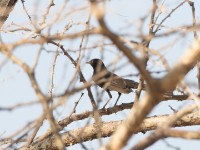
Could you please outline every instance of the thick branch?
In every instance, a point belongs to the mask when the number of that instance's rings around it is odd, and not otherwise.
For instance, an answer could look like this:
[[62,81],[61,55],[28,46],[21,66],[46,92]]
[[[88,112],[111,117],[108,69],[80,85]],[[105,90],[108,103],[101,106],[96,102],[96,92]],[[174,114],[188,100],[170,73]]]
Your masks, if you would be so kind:
[[[96,139],[99,131],[99,129],[97,129],[96,125],[93,124],[85,127],[66,132],[61,135],[63,140],[64,142],[65,140],[65,146],[70,146],[79,143],[91,140]],[[159,126],[160,122],[162,122],[166,121],[169,117],[169,115],[161,115],[163,116],[158,116],[146,118],[137,130],[134,131],[135,134],[139,132],[144,132],[152,130],[154,130]],[[55,150],[59,148],[57,146],[56,148],[56,143],[54,135],[44,140],[39,142],[35,142],[28,147],[21,148],[20,150],[25,150],[42,149],[46,150],[53,149]],[[181,120],[176,122],[173,127],[178,127],[195,125],[199,125],[200,123],[200,119],[199,112],[195,112],[188,115],[184,116]],[[109,136],[116,130],[117,126],[121,125],[122,121],[115,121],[113,122],[103,123],[101,128],[102,136],[103,137],[107,137]]]
[[1,0],[0,3],[0,29],[4,23],[7,19],[10,13],[13,9],[17,1],[18,0]]

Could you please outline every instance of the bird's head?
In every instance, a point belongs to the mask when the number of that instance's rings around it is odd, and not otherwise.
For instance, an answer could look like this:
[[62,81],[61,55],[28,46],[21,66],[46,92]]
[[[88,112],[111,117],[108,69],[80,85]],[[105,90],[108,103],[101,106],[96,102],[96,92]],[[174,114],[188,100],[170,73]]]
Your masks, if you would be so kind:
[[92,66],[94,70],[100,70],[105,69],[105,66],[101,59],[94,59],[90,60],[89,62],[86,62]]

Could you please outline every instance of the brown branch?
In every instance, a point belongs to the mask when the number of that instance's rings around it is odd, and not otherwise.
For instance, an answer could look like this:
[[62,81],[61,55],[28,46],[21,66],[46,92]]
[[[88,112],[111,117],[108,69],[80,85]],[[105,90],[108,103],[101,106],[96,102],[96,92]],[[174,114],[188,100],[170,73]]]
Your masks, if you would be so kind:
[[21,0],[22,6],[23,4],[23,9],[28,17],[30,21],[31,23],[32,21],[31,16],[29,14],[26,8],[24,2],[25,4],[25,0]]
[[198,107],[196,106],[198,105],[194,104],[181,110],[169,116],[169,118],[163,122],[160,123],[160,127],[154,132],[148,136],[137,143],[132,149],[133,150],[142,150],[148,147],[160,139],[164,137],[164,132],[165,134],[166,129],[168,129],[175,124],[175,122],[179,121],[182,117],[190,113],[196,108]]
[[190,140],[193,139],[198,139],[199,141],[200,137],[200,131],[187,131],[172,129],[167,129],[169,130],[165,130],[164,133],[164,137],[168,137],[181,138]]
[[[75,65],[73,66],[77,66],[77,63],[69,54],[64,48],[63,45],[58,44],[55,42],[50,40],[50,41],[47,42],[50,43],[54,45],[59,46],[62,51],[63,51],[64,55],[68,57],[68,59]],[[97,110],[97,107],[93,96],[91,91],[90,87],[87,87],[88,94],[91,101],[91,103],[93,107],[94,110]],[[87,83],[81,71],[82,70],[79,70],[80,80],[82,82],[85,84],[87,84]],[[67,91],[66,92],[67,94]]]
[[[108,149],[121,149],[127,142],[137,128],[140,124],[146,115],[149,114],[153,107],[157,105],[159,102],[164,92],[168,91],[173,90],[178,82],[193,68],[196,63],[200,58],[200,38],[199,38],[193,43],[192,48],[188,49],[187,53],[183,56],[181,58],[172,70],[170,70],[168,74],[162,78],[160,79],[156,79],[157,81],[153,84],[154,86],[152,90],[156,90],[155,91],[151,91],[151,93],[147,93],[147,95],[135,105],[134,105],[132,110],[125,121],[124,122],[118,129],[113,136],[106,147],[103,148]],[[131,126],[134,129],[130,129]]]
[[[192,15],[193,27],[196,27],[196,23],[195,10],[194,2],[190,1],[188,1],[188,3],[190,6],[192,10]],[[200,63],[198,60],[196,67],[197,65],[197,73],[198,71],[197,75],[198,85],[199,92],[198,92],[200,96]],[[196,39],[198,36],[196,31],[193,31],[194,38]]]
[[192,45],[181,58],[176,64],[169,72],[166,76],[161,79],[163,80],[160,80],[162,88],[161,86],[161,89],[165,91],[166,91],[174,89],[177,83],[192,69],[198,60],[200,60],[200,37],[198,37],[194,42]]
[[166,21],[166,19],[170,17],[172,14],[173,13],[179,8],[186,2],[188,1],[186,0],[182,2],[178,5],[178,6],[171,10],[171,11],[159,24],[155,30],[155,32],[157,32],[162,24]]
[[[150,23],[149,32],[149,36],[153,36],[156,34],[153,32],[154,26],[154,19],[157,8],[157,1],[155,0],[153,0],[153,4],[152,9]],[[147,66],[147,63],[149,58],[148,57],[148,51],[146,51],[146,48],[143,48],[146,47],[148,48],[151,41],[151,39],[150,39],[146,41],[146,39],[142,41],[142,42],[144,46],[142,49],[141,47],[141,49],[142,57],[144,65]],[[144,80],[143,74],[140,74],[139,84],[137,90],[136,89],[135,100],[133,101],[138,102],[143,88]]]
[[30,102],[25,102],[16,104],[8,107],[0,107],[0,111],[12,111],[18,108],[26,106],[34,105],[39,103],[39,101],[28,101]]
[[144,63],[133,54],[131,49],[125,45],[121,39],[114,33],[110,31],[106,24],[104,20],[104,11],[102,7],[97,4],[97,2],[91,1],[92,8],[100,25],[101,29],[100,34],[104,35],[110,39],[118,48],[120,50],[124,53],[127,57],[137,68],[143,76],[146,82],[150,85],[152,84],[148,82],[151,82],[151,77],[148,71],[147,71],[145,66]]
[[15,5],[17,2],[17,0],[1,0],[0,3],[0,29],[4,23],[7,19],[10,13],[13,9]]
[[[75,121],[82,120],[87,118],[91,116],[92,117],[94,117],[94,111],[85,111],[87,112],[82,112],[84,113],[69,115],[71,116],[67,117],[64,119],[58,122],[58,124],[60,127],[60,131],[65,127],[71,123]],[[134,103],[132,102],[128,103],[124,103],[120,105],[116,105],[116,106],[105,109],[102,109],[98,110],[98,111],[100,115],[100,116],[109,115],[115,113],[116,113],[123,110],[132,108],[132,107]],[[47,132],[38,138],[37,141],[41,141],[48,137],[52,135],[52,131],[47,131]]]
[[[72,114],[68,117],[64,118],[66,119],[60,120],[58,123],[60,132],[64,127],[65,127],[71,123],[76,121],[85,119],[89,117],[94,115],[94,111],[88,111],[78,114]],[[98,110],[100,116],[108,115],[116,113],[126,109],[131,109],[134,103],[132,102],[128,103],[123,103],[119,105],[105,109],[102,109]],[[175,100],[182,101],[187,99],[188,97],[188,95],[164,95],[162,101],[171,100]],[[48,131],[45,133],[37,139],[37,141],[41,141],[48,137],[48,136],[52,135],[52,131]]]
[[12,54],[12,49],[8,49],[8,48],[6,49],[1,49],[1,52],[9,58],[15,63],[21,67],[28,76],[32,85],[33,89],[34,89],[37,96],[43,107],[44,113],[48,120],[52,130],[58,140],[58,142],[57,144],[61,147],[59,148],[64,149],[60,135],[59,136],[57,125],[55,119],[54,119],[52,110],[49,108],[48,104],[49,98],[44,95],[43,94],[40,89],[38,83],[36,82],[35,75],[32,69],[26,64]]
[[[71,34],[59,35],[61,34],[57,33],[54,35],[39,35],[42,37],[35,39],[23,39],[14,43],[9,43],[9,45],[12,45],[14,47],[20,46],[26,44],[41,44],[41,45],[49,41],[59,40],[68,39],[74,39],[84,35],[88,35],[97,34],[99,33],[99,29],[97,28],[91,28],[93,29],[86,30],[79,32]],[[0,42],[0,46],[2,46],[4,45],[1,45],[3,43],[1,43]]]
[[49,4],[46,9],[45,14],[41,17],[43,17],[42,22],[39,24],[44,25],[46,22],[46,20],[49,13],[50,12],[50,8],[55,5],[54,2],[54,0],[51,0]]
[[[86,141],[93,140],[97,138],[98,130],[95,124],[91,125],[89,125],[85,127],[66,132],[62,134],[62,138],[65,142],[65,146],[69,146]],[[160,122],[162,122],[168,119],[170,115],[163,115],[161,116],[149,117],[145,119],[141,125],[134,132],[135,134],[140,132],[144,132],[152,130],[154,130],[159,126]],[[30,146],[19,149],[22,150],[41,149],[52,149],[57,150],[58,148],[55,143],[55,138],[54,136],[50,136],[43,141],[37,141],[30,145]],[[196,112],[191,114],[184,116],[181,120],[176,122],[173,127],[178,127],[195,125],[199,125],[200,123],[200,119],[199,112]],[[122,122],[123,121],[112,121],[114,122],[103,123],[102,126],[101,131],[102,133],[102,137],[107,137],[111,135]]]

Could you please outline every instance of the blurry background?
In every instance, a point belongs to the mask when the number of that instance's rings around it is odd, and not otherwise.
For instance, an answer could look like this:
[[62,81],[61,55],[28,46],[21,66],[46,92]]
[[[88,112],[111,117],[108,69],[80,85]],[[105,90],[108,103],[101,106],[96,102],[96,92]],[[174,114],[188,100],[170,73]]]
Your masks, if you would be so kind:
[[[55,5],[51,7],[49,13],[45,19],[46,25],[43,21],[48,5],[51,1],[41,1],[33,0],[24,2],[24,8],[22,2],[18,1],[16,5],[1,29],[1,42],[6,44],[13,43],[26,39],[38,39],[37,33],[42,35],[71,34],[87,29],[88,27],[98,27],[98,23],[95,18],[90,12],[90,5],[88,1],[74,0],[75,1],[54,0]],[[18,58],[31,67],[37,62],[35,73],[36,80],[42,92],[46,95],[50,95],[52,88],[53,95],[60,95],[64,93],[67,88],[72,89],[84,85],[79,80],[80,78],[76,71],[76,69],[69,59],[65,56],[59,48],[49,43],[41,44],[35,44],[30,43],[19,46],[13,50],[13,54]],[[194,40],[193,31],[185,31],[184,27],[192,25],[192,13],[191,8],[188,3],[184,3],[169,17],[165,20],[157,34],[160,35],[175,30],[172,34],[153,38],[150,44],[149,48],[160,54],[166,60],[165,64],[156,53],[149,53],[150,57],[146,68],[151,72],[153,77],[161,77],[167,73],[166,66],[172,67],[192,43]],[[87,81],[91,81],[93,69],[86,62],[94,58],[101,58],[104,62],[110,71],[114,72],[120,76],[139,82],[139,72],[129,61],[113,44],[110,40],[100,35],[90,35],[84,37],[83,42],[81,36],[73,39],[66,38],[62,40],[55,40],[61,43],[75,61],[80,57],[80,68]],[[110,29],[114,32],[130,41],[141,42],[143,36],[147,35],[149,31],[149,25],[152,5],[152,1],[143,0],[139,1],[123,0],[124,1],[113,0],[105,2],[105,7],[106,13],[105,20]],[[27,75],[22,68],[14,63],[0,52],[0,107],[3,108],[14,106],[19,103],[25,103],[33,101],[39,101]],[[36,119],[43,113],[41,103],[37,103],[22,107],[16,107],[11,111],[0,110],[0,116],[1,120],[0,127],[0,139],[11,135]],[[63,104],[54,110],[54,116],[58,121],[66,117],[71,113],[76,101],[80,98],[82,92],[84,94],[80,101],[76,109],[76,114],[81,113],[93,109],[86,90],[82,90],[66,98]],[[200,144],[198,140],[189,140],[170,138],[159,141],[147,149],[179,149],[183,150],[194,149],[199,149]],[[150,116],[174,113],[169,106],[177,110],[193,102],[189,100],[183,101],[163,101],[148,115]],[[158,1],[158,7],[156,15],[158,24],[175,8],[184,0],[166,0],[164,1]],[[193,92],[197,92],[198,85],[196,76],[197,74],[196,67],[188,73],[184,80]],[[94,84],[91,88],[96,101],[101,100],[99,107],[101,108],[110,97]],[[131,110],[125,110],[108,116],[103,116],[102,120],[107,122],[111,121],[124,119]],[[64,131],[78,128],[94,122],[93,118],[89,118],[84,120],[74,122],[67,126]],[[135,135],[124,149],[128,149],[151,132],[144,133],[139,133]],[[135,92],[128,94],[122,94],[118,104],[134,101]],[[89,149],[96,149],[100,148],[101,143],[97,140],[82,143]],[[42,135],[49,127],[48,121],[44,121],[37,135],[38,136]],[[199,21],[200,1],[194,0],[197,24]],[[112,107],[118,95],[117,92],[112,92],[113,97],[107,107]],[[68,148],[70,149],[82,149],[79,143],[75,145]],[[192,126],[185,129],[192,130],[199,129],[199,126]],[[133,54],[140,56],[140,52],[134,48]],[[56,67],[53,74],[53,89],[52,86],[52,75],[54,62]],[[59,97],[55,97],[54,102],[60,101]],[[103,138],[103,143],[107,142],[109,138]],[[20,145],[13,145],[17,147]]]

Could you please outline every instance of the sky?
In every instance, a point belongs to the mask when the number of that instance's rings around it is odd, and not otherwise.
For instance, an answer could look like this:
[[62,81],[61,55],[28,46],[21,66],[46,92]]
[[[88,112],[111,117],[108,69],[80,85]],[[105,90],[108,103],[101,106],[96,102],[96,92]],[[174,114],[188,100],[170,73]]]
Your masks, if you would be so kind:
[[[127,35],[128,39],[140,42],[138,36],[142,33],[138,29],[140,25],[139,18],[149,13],[152,2],[145,0],[138,1],[124,0],[125,1],[111,0],[106,5],[106,22],[113,32]],[[11,106],[17,103],[38,100],[32,88],[27,76],[20,67],[8,60],[0,52],[0,97],[1,107]],[[109,67],[109,71],[118,66],[124,66],[120,69],[114,72],[121,76],[138,73],[137,69],[132,65],[124,65],[128,60],[124,58],[121,52],[117,51],[115,47],[107,45],[104,49],[105,53],[99,48],[83,51],[81,67],[83,73],[87,80],[91,80],[92,68],[84,62],[94,58],[103,58],[104,62],[107,66],[119,57],[121,57],[119,61],[114,65]],[[0,135],[6,136],[13,133],[24,126],[28,122],[33,120],[42,114],[42,109],[40,105],[32,105],[34,106],[23,107],[10,112],[2,111],[0,113],[1,122],[0,127]],[[160,50],[172,68],[175,63],[180,57],[194,41],[193,34],[188,34],[183,38],[179,35],[175,35],[167,37],[154,39],[150,44],[150,48]],[[65,8],[65,14],[60,14],[62,16],[59,22],[56,22],[50,30],[51,34],[62,32],[65,25],[71,23],[75,24],[68,33],[78,32],[85,28],[84,24],[79,24],[87,21],[89,9],[86,1],[76,0],[68,2],[67,8]],[[55,51],[56,47],[46,43],[42,49],[38,64],[36,68],[36,78],[38,83],[44,94],[49,94],[52,66],[55,54],[47,51]],[[68,59],[63,54],[59,54],[56,62],[54,84],[54,93],[59,94],[63,93],[72,78],[72,74],[76,71],[74,67]],[[168,28],[174,28],[185,25],[190,25],[192,21],[189,4],[185,4],[180,8],[163,24],[166,26],[160,33],[168,30]],[[23,9],[21,2],[19,1],[3,26],[3,30],[9,30],[15,28],[19,25],[28,27],[32,27],[28,18]],[[30,66],[33,65],[40,47],[39,45],[32,45],[28,44],[15,49],[14,54]],[[50,2],[46,0],[42,1],[32,0],[34,1],[25,1],[25,6],[33,20],[35,19],[42,20],[41,14],[45,14],[45,6]],[[168,105],[173,106],[174,109],[178,109],[192,102],[190,101],[179,102],[177,101],[168,101],[159,103],[148,116],[167,114],[172,112]],[[77,93],[68,99],[65,104],[54,113],[58,120],[62,119],[71,112],[74,104],[74,100],[78,100],[81,93]],[[181,139],[169,138],[165,141],[183,150],[192,148],[195,150],[199,149],[200,143],[196,140],[189,141]],[[1,32],[1,38],[4,43],[12,43],[31,35],[22,31],[20,32],[10,33]],[[89,99],[85,90],[83,90],[84,95],[77,108],[77,114],[93,108],[89,103]],[[166,0],[160,20],[166,16],[172,9],[182,2],[181,0]],[[79,49],[81,38],[73,40],[65,40],[61,41],[65,48],[73,50]],[[55,0],[55,6],[51,9],[50,14],[47,19],[47,22],[51,22],[58,13],[63,2],[62,0]],[[103,121],[107,121],[124,119],[130,110],[126,110],[110,116],[103,116]],[[196,69],[194,69],[185,77],[185,82],[191,84],[191,88],[195,89],[197,87],[196,80]],[[128,149],[134,144],[152,132],[148,132],[145,134],[139,133],[132,138],[124,149]],[[88,47],[104,40],[108,43],[111,42],[104,39],[100,36],[93,36],[88,39],[87,45]],[[148,150],[159,149],[170,149],[164,141],[161,140],[148,148]],[[148,64],[148,69],[154,71],[159,70],[161,65],[156,63],[157,57],[153,57]],[[98,140],[84,142],[88,149],[95,149],[100,144]],[[69,125],[66,130],[84,126],[88,120],[83,120]],[[120,99],[119,103],[131,102],[134,92],[127,95],[123,94]],[[142,30],[143,34],[148,33],[149,17],[147,17]],[[38,135],[42,134],[48,127],[48,123],[45,121]],[[117,92],[112,92],[113,97],[112,101],[107,105],[113,105],[117,96]],[[96,100],[96,89],[101,92],[103,90],[92,85],[92,90]],[[94,17],[92,15],[90,24],[95,27],[98,25]],[[200,2],[195,0],[196,12],[199,12],[200,6]],[[78,8],[84,8],[69,15],[66,14],[72,9],[76,10]],[[80,145],[75,145],[69,148],[70,150],[81,149]],[[70,55],[76,60],[78,52],[70,52]],[[187,127],[186,129],[190,130],[199,129],[199,125],[195,127]],[[138,76],[133,76],[128,78],[138,81]],[[104,93],[102,99],[108,100],[108,95]],[[156,77],[160,77],[164,75],[164,74],[152,74]],[[197,22],[200,20],[200,15],[196,13]],[[77,87],[83,85],[77,81],[75,84]],[[103,143],[108,142],[109,138],[104,138]],[[168,43],[176,41],[176,42],[167,47]],[[47,30],[43,30],[42,33],[47,33]],[[3,66],[1,62],[5,62]]]

